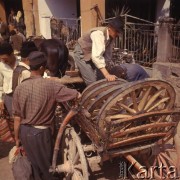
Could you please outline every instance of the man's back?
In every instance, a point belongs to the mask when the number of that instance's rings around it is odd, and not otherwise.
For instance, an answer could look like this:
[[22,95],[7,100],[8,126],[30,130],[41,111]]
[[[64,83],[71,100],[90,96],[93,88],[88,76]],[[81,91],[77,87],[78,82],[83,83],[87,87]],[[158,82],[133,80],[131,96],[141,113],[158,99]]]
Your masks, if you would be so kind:
[[61,102],[69,100],[74,98],[78,95],[76,90],[69,89],[56,81],[45,79],[39,76],[35,77],[32,77],[26,80],[15,89],[13,101],[14,100],[13,106],[14,104],[15,113],[21,116],[22,120],[21,124],[40,125],[50,126],[53,120],[54,120],[54,116],[56,105],[55,101],[56,102]]

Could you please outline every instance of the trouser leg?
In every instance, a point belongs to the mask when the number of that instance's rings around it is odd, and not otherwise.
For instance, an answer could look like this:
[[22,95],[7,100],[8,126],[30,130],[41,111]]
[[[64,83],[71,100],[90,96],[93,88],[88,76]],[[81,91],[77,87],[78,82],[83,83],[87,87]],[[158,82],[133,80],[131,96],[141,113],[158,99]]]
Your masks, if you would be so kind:
[[90,63],[88,63],[84,60],[83,59],[83,53],[79,45],[78,44],[75,46],[74,55],[74,59],[77,66],[80,72],[82,77],[86,84],[87,85],[88,85],[96,81],[97,80],[96,73],[96,69],[93,69]]
[[35,180],[43,179],[41,180],[49,180],[53,179],[52,175],[49,173],[49,169],[51,165],[52,157],[52,139],[50,129],[39,129],[29,126],[21,125],[20,135],[22,144],[24,148],[28,158],[32,164]]

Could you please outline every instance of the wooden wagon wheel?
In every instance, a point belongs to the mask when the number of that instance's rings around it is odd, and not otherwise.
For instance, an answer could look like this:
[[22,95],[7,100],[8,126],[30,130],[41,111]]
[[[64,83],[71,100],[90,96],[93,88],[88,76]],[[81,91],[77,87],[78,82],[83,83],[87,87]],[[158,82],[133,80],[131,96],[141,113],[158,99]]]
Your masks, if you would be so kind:
[[114,93],[105,103],[99,112],[98,117],[99,125],[98,123],[99,132],[104,139],[104,142],[106,142],[107,149],[111,149],[120,147],[122,148],[126,147],[130,148],[136,146],[143,146],[154,143],[160,139],[164,139],[172,135],[172,132],[176,126],[177,122],[170,119],[168,115],[173,112],[172,109],[174,105],[175,99],[175,92],[172,86],[166,82],[157,80],[144,80],[130,83],[126,83],[126,87],[122,88]]
[[[100,80],[93,83],[86,88],[85,89],[82,93],[82,104],[84,104],[84,102],[87,102],[87,98],[95,97],[98,93],[103,92],[103,90],[105,90],[112,86],[121,84],[127,81],[123,79],[118,78],[120,79],[115,80],[117,81],[110,82],[105,79]],[[101,91],[96,91],[99,90]]]
[[[175,100],[175,92],[173,88],[169,83],[162,81],[149,79],[130,83],[126,83],[124,87],[114,93],[105,103],[99,112],[97,119],[99,122],[98,126],[99,128],[99,132],[104,139],[104,149],[107,149],[109,151],[115,151],[118,147],[122,151],[123,149],[130,150],[135,147],[147,148],[147,146],[154,145],[160,141],[164,143],[173,136],[173,132],[177,125],[178,121],[171,116],[174,112],[173,108]],[[154,161],[151,161],[152,165],[161,165],[161,163],[165,164],[170,166],[175,164],[174,163],[170,156],[169,158],[167,151],[161,152],[156,154]],[[158,179],[161,175],[159,171],[155,172],[154,176]],[[150,165],[145,165],[150,169]],[[168,172],[166,171],[164,174]]]
[[176,165],[176,161],[177,155],[175,147],[171,144],[170,143],[166,144],[161,144],[157,143],[153,148],[152,146],[152,151],[151,156],[147,158],[146,154],[142,156],[143,161],[144,161],[147,168],[147,175],[153,179],[161,180],[162,179],[176,179],[176,178],[178,175],[178,171]]
[[65,173],[65,179],[68,180],[88,180],[88,169],[86,160],[80,140],[79,136],[76,133],[74,129],[75,128],[68,128],[65,130],[64,137],[62,143],[62,158],[64,162],[62,163],[66,164],[66,163],[70,164],[71,170],[72,168],[71,172],[67,173]]

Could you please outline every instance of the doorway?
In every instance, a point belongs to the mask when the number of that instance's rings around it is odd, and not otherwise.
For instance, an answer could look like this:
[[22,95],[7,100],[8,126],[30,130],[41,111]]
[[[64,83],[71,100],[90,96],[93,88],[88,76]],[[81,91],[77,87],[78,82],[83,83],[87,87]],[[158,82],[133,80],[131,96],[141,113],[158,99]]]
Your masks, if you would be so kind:
[[14,10],[15,14],[17,14],[17,11],[21,10],[19,11],[23,12],[22,1],[23,0],[4,0],[4,5],[6,14],[6,18],[7,20],[10,13],[11,9]]

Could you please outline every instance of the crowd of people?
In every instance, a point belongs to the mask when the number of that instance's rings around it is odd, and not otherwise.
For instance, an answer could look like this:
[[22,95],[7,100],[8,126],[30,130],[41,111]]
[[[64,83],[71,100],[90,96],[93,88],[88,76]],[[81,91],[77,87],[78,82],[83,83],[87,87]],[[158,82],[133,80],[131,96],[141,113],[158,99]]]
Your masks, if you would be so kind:
[[[23,34],[22,29],[14,24],[17,19],[12,10],[8,20],[9,25],[17,27],[11,31],[11,36],[10,41],[5,40],[0,43],[0,113],[2,114],[5,108],[7,109],[10,116],[14,121],[14,130],[16,147],[18,147],[22,144],[30,161],[32,166],[34,179],[50,180],[55,178],[49,172],[49,168],[51,164],[52,160],[53,147],[52,128],[55,122],[55,111],[57,103],[71,100],[75,101],[81,97],[81,95],[77,90],[68,88],[58,82],[42,77],[46,69],[47,57],[37,49],[34,43],[22,40],[22,45],[18,47],[21,57],[20,63],[15,56],[14,51],[14,38],[16,40],[18,33]],[[107,27],[100,27],[94,28],[80,38],[75,48],[74,55],[77,66],[87,86],[92,83],[100,79],[107,79],[107,81],[115,81],[118,77],[126,79],[128,81],[135,81],[150,77],[143,68],[137,64],[129,64],[127,63],[114,66],[110,62],[112,58],[112,54],[114,39],[119,35],[121,35],[125,24],[119,16],[110,22]]]
[[57,82],[43,77],[46,67],[47,60],[44,54],[38,50],[33,42],[24,42],[21,51],[22,61],[18,62],[14,54],[13,49],[11,44],[7,42],[4,42],[0,44],[0,113],[2,114],[5,108],[7,109],[9,114],[14,121],[14,135],[16,146],[19,147],[21,142],[26,152],[27,156],[30,161],[32,166],[34,179],[45,179],[49,180],[54,178],[49,172],[49,168],[51,164],[53,148],[53,135],[52,131],[55,121],[55,111],[57,102],[63,102],[80,98],[80,93],[76,90],[67,88],[67,87]]
[[14,53],[19,53],[23,42],[26,40],[25,35],[25,27],[23,15],[21,11],[18,11],[16,15],[14,11],[15,10],[11,10],[11,11],[8,17],[8,21],[7,23],[2,21],[2,19],[0,16],[0,41],[5,41],[11,43],[14,51],[16,52]]

